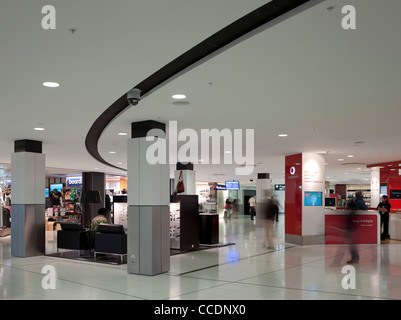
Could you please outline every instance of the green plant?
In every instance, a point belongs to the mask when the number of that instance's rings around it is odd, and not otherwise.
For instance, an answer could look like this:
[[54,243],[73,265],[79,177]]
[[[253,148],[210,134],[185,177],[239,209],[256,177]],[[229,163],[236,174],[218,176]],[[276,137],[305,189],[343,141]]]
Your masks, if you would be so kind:
[[98,231],[99,224],[103,223],[107,223],[108,221],[103,219],[102,220],[98,220],[92,221],[89,227],[89,235],[90,239],[94,240],[96,232]]

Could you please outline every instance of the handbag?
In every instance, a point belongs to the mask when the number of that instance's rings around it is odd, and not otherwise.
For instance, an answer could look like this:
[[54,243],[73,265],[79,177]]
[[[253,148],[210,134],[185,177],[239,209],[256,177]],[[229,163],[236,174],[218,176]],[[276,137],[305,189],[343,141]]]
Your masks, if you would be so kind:
[[182,174],[183,174],[181,170],[180,173],[178,181],[176,188],[174,192],[174,196],[175,195],[179,193],[183,193],[185,190]]

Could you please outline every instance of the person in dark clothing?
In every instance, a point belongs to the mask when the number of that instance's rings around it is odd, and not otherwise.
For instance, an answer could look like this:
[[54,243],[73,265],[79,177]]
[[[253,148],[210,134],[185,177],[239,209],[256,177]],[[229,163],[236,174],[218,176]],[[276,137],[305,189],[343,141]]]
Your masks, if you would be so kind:
[[[362,195],[362,191],[360,194],[360,198],[357,196],[358,192],[356,194],[356,198],[353,199],[348,203],[347,208],[348,209],[347,220],[346,233],[348,234],[349,244],[349,248],[351,256],[351,260],[347,261],[347,264],[354,264],[359,262],[359,254],[357,250],[356,243],[355,235],[357,230],[355,229],[357,225],[352,222],[352,221],[355,217],[357,210],[368,210],[366,209],[362,209],[363,207],[362,205],[363,204],[366,208],[365,202],[361,199]],[[360,202],[358,207],[358,199],[362,200],[362,203],[362,204]]]
[[363,196],[362,191],[357,191],[355,194],[355,198],[353,200],[355,203],[357,209],[360,210],[368,210],[366,205],[363,199]]
[[379,211],[381,224],[381,239],[382,241],[386,240],[390,238],[389,231],[389,214],[391,209],[391,205],[388,200],[388,196],[384,195],[382,197],[382,202],[379,203],[376,209]]
[[60,203],[60,200],[62,196],[62,194],[56,189],[54,189],[52,193],[51,199],[52,197],[52,202],[53,206],[58,206],[62,203]]

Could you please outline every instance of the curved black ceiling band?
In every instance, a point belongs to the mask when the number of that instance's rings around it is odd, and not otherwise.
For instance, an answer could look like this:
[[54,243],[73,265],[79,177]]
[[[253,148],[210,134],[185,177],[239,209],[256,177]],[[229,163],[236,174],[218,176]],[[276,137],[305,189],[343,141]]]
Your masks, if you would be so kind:
[[[241,41],[282,21],[294,15],[319,3],[325,0],[273,0],[266,4],[237,20],[208,38],[166,65],[137,85],[133,87],[141,90],[141,99],[142,99],[158,88],[180,75],[188,71],[201,63]],[[96,159],[105,165],[125,171],[127,170],[109,163],[101,157],[98,148],[98,143],[101,135],[108,125],[129,106],[126,92],[98,117],[91,127],[85,139],[85,146],[89,153]]]

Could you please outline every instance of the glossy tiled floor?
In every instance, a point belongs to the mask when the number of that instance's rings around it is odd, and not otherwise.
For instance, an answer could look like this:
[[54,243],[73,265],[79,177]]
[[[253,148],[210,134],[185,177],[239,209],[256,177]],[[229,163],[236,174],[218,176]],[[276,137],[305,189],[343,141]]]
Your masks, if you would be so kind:
[[[263,248],[264,232],[263,228],[257,227],[247,218],[242,217],[227,223],[220,219],[220,242],[235,242],[237,245],[171,256],[171,270],[167,273],[151,277],[127,274],[126,265],[114,266],[97,263],[83,262],[43,256],[25,259],[10,256],[10,236],[0,239],[0,299],[133,299],[184,299],[201,300],[290,299],[306,300],[311,299],[401,299],[401,244],[393,243],[378,246],[372,245],[359,246],[360,262],[355,268],[356,282],[356,289],[343,289],[342,282],[344,275],[341,271],[349,257],[347,247],[316,245],[304,247],[283,243],[284,216],[280,216],[280,222],[274,226],[276,244],[274,249]],[[48,290],[42,289],[42,268],[46,265],[54,266],[57,274],[56,289]],[[55,250],[55,233],[47,232],[47,254]]]

